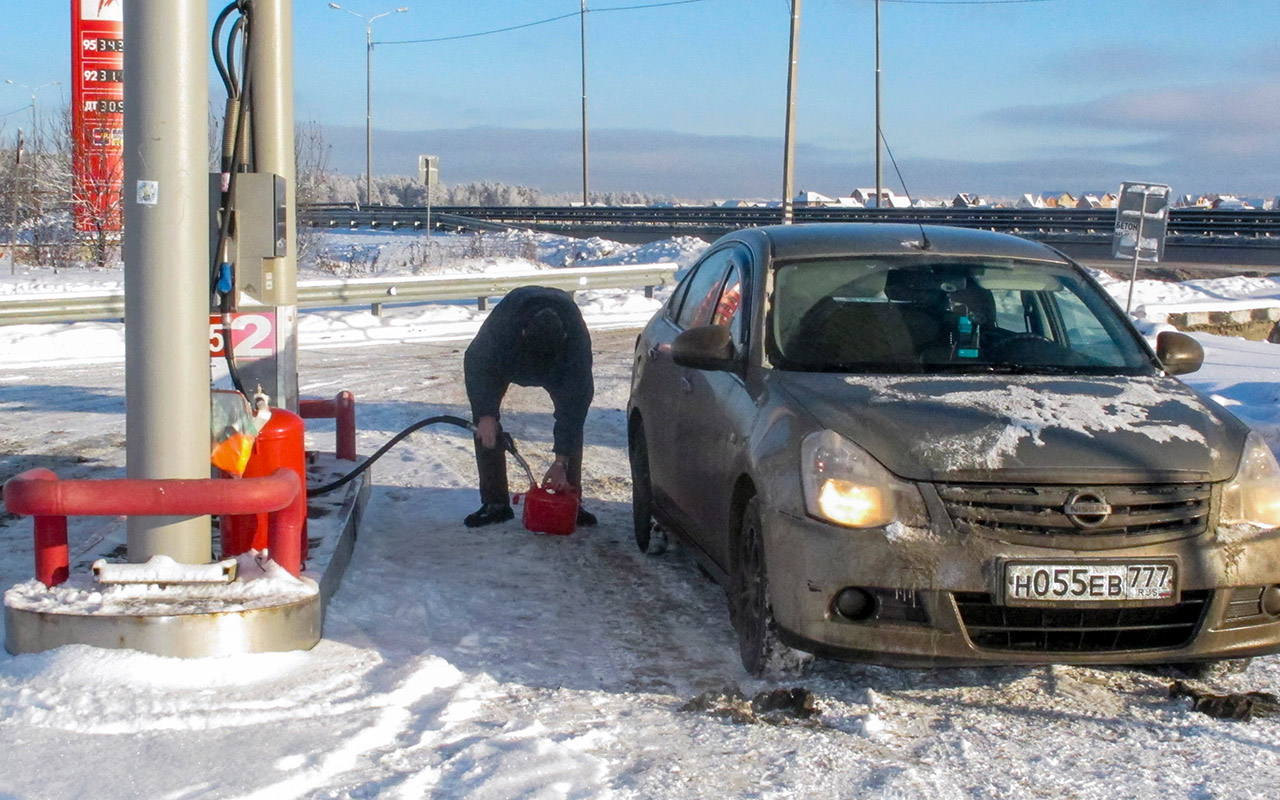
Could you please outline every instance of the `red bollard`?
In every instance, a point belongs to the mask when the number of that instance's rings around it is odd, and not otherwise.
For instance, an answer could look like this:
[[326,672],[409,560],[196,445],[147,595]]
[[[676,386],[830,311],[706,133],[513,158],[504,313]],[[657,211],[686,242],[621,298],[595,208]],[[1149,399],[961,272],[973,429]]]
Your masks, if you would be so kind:
[[[306,538],[305,523],[307,511],[306,493],[305,428],[302,418],[284,409],[273,409],[269,421],[257,435],[244,477],[266,477],[282,466],[294,471],[300,478],[302,489],[291,504],[277,513],[279,526],[271,525],[267,513],[222,516],[220,521],[221,547],[223,558],[238,555],[250,549],[268,550],[272,559],[292,574],[298,575],[306,556]],[[289,530],[298,530],[297,535],[284,535]]]
[[351,461],[357,460],[356,446],[356,427],[355,400],[352,393],[344,390],[335,397],[336,413],[336,455],[339,459]]
[[299,399],[299,413],[305,419],[336,419],[336,439],[335,448],[337,459],[357,461],[356,442],[356,426],[355,399],[353,393],[343,390],[330,400],[310,399]]
[[[42,514],[34,517],[34,540],[35,574],[37,580],[51,588],[66,581],[69,575],[68,523],[66,515]],[[37,468],[18,475],[12,491],[16,493],[22,480],[58,481],[57,477],[52,471],[42,468]],[[6,497],[6,506],[10,505],[11,499]],[[10,493],[6,483],[6,495]]]

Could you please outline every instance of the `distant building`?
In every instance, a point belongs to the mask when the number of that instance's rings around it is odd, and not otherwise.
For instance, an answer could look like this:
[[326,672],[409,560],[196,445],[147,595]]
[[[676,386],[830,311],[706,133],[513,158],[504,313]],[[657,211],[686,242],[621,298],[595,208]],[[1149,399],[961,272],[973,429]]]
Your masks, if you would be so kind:
[[1114,194],[1106,192],[1099,193],[1084,193],[1076,203],[1075,207],[1086,209],[1113,208],[1116,206],[1117,199]]
[[837,205],[836,201],[832,198],[813,191],[802,191],[794,198],[794,205],[800,207],[822,206]]
[[1033,208],[1040,209],[1047,207],[1044,200],[1040,195],[1033,195],[1029,193],[1023,193],[1014,204],[1014,208],[1027,209]]
[[1046,192],[1041,195],[1047,208],[1072,208],[1076,206],[1077,199],[1069,192],[1055,191]]
[[949,207],[958,208],[972,208],[987,207],[990,205],[987,200],[983,198],[979,195],[961,192],[954,196]]
[[881,202],[877,204],[875,188],[856,188],[848,196],[863,207],[911,208],[911,202],[909,198],[896,195],[892,190],[881,187]]

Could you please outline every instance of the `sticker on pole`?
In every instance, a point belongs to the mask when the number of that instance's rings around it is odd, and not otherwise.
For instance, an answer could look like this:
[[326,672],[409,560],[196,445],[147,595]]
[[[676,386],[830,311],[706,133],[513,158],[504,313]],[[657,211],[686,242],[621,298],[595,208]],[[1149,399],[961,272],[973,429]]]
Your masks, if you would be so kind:
[[[275,319],[275,312],[238,312],[231,315],[230,329],[234,356],[237,360],[246,361],[270,358],[276,354]],[[223,358],[225,345],[224,329],[220,315],[210,314],[210,358]]]
[[1159,262],[1163,256],[1169,209],[1170,186],[1160,184],[1123,182],[1121,186],[1117,209],[1113,242],[1112,258],[1140,261]]

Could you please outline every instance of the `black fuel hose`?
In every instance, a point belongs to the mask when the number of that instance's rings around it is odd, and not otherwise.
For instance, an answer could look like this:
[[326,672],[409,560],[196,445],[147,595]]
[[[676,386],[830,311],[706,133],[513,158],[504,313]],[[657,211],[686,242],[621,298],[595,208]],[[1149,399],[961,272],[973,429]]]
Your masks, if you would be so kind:
[[[318,487],[307,489],[306,496],[311,497],[325,494],[341,487],[360,475],[394,446],[411,434],[425,427],[436,424],[451,424],[475,432],[474,424],[465,419],[451,415],[438,415],[419,420],[398,433],[371,456],[350,473],[331,483]],[[528,464],[518,452],[513,438],[504,431],[500,437],[500,443],[503,449],[512,454],[528,475],[531,485],[536,483]]]

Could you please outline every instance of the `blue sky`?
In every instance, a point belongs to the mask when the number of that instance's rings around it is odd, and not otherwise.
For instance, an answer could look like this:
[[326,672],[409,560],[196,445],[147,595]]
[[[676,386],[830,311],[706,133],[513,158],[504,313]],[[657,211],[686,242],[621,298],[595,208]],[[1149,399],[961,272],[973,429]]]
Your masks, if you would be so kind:
[[[1280,188],[1280,5],[1270,0],[1051,0],[1012,2],[881,0],[883,127],[908,189],[918,195],[947,195],[960,191],[1012,196],[1022,191],[1115,189],[1123,179],[1169,182],[1177,193],[1227,192],[1274,197]],[[780,190],[789,7],[787,0],[711,0],[625,11],[664,0],[588,0],[587,43],[592,190],[642,190],[692,199],[776,195]],[[416,153],[439,153],[445,183],[490,179],[568,192],[580,187],[579,0],[348,0],[341,5],[368,17],[407,3],[410,10],[373,23],[374,173],[414,173]],[[874,182],[874,0],[804,0],[799,57],[797,188],[841,195]],[[333,146],[333,167],[355,175],[363,170],[365,78],[364,23],[320,0],[294,0],[297,119],[319,123]],[[7,0],[0,75],[31,85],[69,78],[69,1]],[[500,34],[434,42],[394,43],[469,34],[563,16],[567,18]],[[26,106],[26,91],[0,83],[0,114]],[[59,88],[41,92],[41,105],[57,103]],[[886,155],[886,184],[901,189]],[[11,131],[23,114],[0,119]]]

